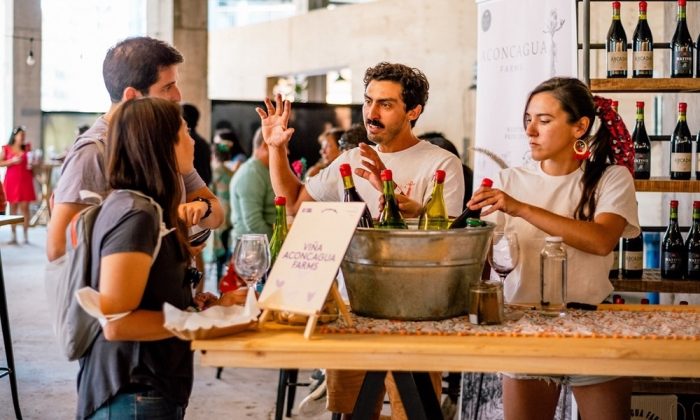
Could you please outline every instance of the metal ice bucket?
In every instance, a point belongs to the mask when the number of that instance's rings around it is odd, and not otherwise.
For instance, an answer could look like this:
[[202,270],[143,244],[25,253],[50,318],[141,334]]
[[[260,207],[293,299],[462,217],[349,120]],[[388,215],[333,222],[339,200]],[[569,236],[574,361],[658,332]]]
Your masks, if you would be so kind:
[[438,320],[467,314],[469,307],[469,285],[480,280],[494,225],[490,223],[483,227],[438,231],[416,231],[416,223],[409,223],[409,230],[392,230],[357,228],[341,265],[344,279],[347,288],[352,310],[358,314],[371,317],[404,320]]

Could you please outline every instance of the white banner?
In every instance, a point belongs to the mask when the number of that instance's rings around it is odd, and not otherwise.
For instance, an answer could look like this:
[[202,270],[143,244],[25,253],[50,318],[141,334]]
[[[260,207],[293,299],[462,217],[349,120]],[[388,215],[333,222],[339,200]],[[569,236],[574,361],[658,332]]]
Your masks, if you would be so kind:
[[523,113],[528,93],[541,82],[555,76],[577,76],[576,1],[567,0],[477,0],[478,10],[477,83],[474,176],[475,190],[483,177],[494,177],[503,166],[520,166],[530,161],[529,145],[523,127]]

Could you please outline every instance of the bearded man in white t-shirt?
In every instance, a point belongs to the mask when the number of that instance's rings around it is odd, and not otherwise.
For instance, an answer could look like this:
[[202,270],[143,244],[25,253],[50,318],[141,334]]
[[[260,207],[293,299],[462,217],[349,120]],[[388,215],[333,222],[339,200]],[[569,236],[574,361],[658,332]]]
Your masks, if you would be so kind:
[[[397,198],[403,217],[417,217],[423,204],[430,197],[433,177],[437,169],[445,170],[444,196],[448,214],[454,216],[461,214],[464,183],[460,161],[456,156],[428,142],[419,140],[411,130],[426,106],[429,84],[422,71],[404,65],[383,62],[367,70],[364,77],[365,89],[363,109],[363,118],[368,137],[376,146],[363,144],[342,154],[317,175],[302,183],[291,170],[286,151],[294,130],[288,127],[291,104],[277,95],[274,106],[270,99],[265,100],[266,110],[256,108],[262,120],[262,131],[270,153],[270,172],[275,195],[286,197],[288,210],[294,215],[303,201],[342,201],[344,189],[338,166],[349,163],[359,178],[356,182],[356,189],[367,204],[374,218],[378,217],[381,192],[380,170],[391,169],[397,186]],[[365,372],[328,370],[327,374],[328,408],[332,412],[348,414],[352,412]],[[387,375],[387,387],[392,404],[393,418],[406,417],[392,382],[392,375]],[[436,393],[440,392],[440,374],[431,374]],[[377,414],[382,409],[379,403]]]

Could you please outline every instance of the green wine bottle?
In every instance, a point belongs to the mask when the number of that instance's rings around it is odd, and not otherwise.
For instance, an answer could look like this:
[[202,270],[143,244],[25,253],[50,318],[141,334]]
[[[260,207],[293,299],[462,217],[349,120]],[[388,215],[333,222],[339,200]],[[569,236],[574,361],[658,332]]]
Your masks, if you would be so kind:
[[383,183],[384,207],[380,215],[378,222],[378,227],[386,229],[406,229],[408,228],[401,214],[398,203],[394,195],[394,186],[392,170],[386,169],[381,171],[380,176]]
[[[449,229],[458,229],[468,227],[480,227],[486,224],[480,220],[481,209],[476,210],[472,210],[467,206],[462,213],[458,217],[453,220],[449,226]],[[481,187],[485,187],[489,188],[493,185],[493,181],[488,178],[483,178],[481,183]]]
[[276,215],[273,231],[270,243],[270,256],[271,268],[274,263],[279,253],[288,231],[287,227],[286,212],[286,197],[282,196],[277,196],[274,200]]
[[434,180],[435,181],[431,195],[421,213],[418,224],[418,229],[423,230],[447,230],[449,221],[443,194],[445,175],[445,171],[441,170],[436,170]]

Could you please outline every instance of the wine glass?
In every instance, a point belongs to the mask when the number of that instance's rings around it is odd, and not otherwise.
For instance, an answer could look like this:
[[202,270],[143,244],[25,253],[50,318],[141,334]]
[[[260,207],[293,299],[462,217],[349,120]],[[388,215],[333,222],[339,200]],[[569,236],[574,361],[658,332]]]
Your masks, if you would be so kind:
[[519,255],[519,246],[516,232],[495,231],[492,236],[491,246],[489,250],[488,259],[492,268],[499,276],[501,280],[501,284],[503,284],[508,274],[517,266]]
[[268,271],[270,263],[269,243],[266,234],[243,234],[238,240],[236,244],[233,256],[233,260],[235,269],[238,274],[246,283],[250,292],[255,290],[256,282]]

